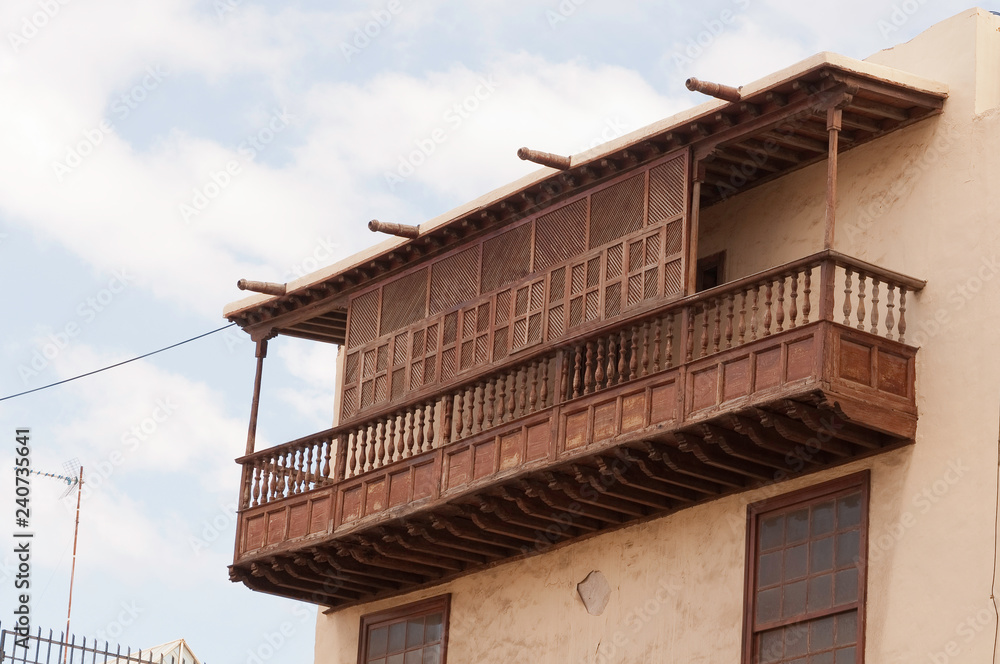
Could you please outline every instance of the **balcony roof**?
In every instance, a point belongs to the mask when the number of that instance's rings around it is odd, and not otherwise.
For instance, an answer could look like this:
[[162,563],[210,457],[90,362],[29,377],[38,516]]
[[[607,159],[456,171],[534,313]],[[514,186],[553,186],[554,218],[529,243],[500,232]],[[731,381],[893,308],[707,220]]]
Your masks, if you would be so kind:
[[393,237],[287,284],[284,295],[255,295],[226,305],[223,315],[259,339],[278,333],[343,344],[346,331],[346,293],[397,271],[411,263],[441,252],[487,230],[501,227],[674,149],[690,147],[703,170],[702,205],[708,205],[826,158],[826,116],[818,112],[837,104],[844,110],[840,149],[844,151],[940,112],[948,92],[947,85],[899,70],[830,53],[821,53],[740,88],[740,101],[712,100],[571,157],[566,171],[545,167],[420,225],[416,238]]

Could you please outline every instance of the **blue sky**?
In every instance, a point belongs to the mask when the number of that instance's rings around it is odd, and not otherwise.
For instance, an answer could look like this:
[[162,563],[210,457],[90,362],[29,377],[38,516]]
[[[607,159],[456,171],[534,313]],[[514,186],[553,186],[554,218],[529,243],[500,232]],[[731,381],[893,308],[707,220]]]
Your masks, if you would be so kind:
[[[159,0],[5,0],[0,7],[0,277],[5,296],[0,321],[0,397],[32,389],[220,328],[222,305],[243,295],[234,285],[239,278],[286,281],[376,242],[364,224],[371,218],[417,224],[533,170],[514,156],[519,146],[572,154],[703,101],[682,85],[687,76],[742,85],[825,49],[862,59],[969,7],[947,0],[865,1],[715,0],[700,3],[588,0],[285,2]],[[316,608],[255,593],[228,581],[235,527],[234,510],[253,379],[253,346],[241,332],[233,328],[137,363],[0,404],[0,465],[12,467],[15,427],[31,427],[34,468],[61,474],[65,461],[77,458],[86,468],[72,631],[138,648],[185,637],[199,658],[212,664],[311,662]],[[332,417],[335,354],[330,347],[282,338],[272,342],[265,370],[258,449],[327,428]],[[33,621],[46,629],[65,626],[74,506],[58,482],[38,477],[33,481]],[[0,474],[0,623],[12,620],[13,481],[10,472]]]

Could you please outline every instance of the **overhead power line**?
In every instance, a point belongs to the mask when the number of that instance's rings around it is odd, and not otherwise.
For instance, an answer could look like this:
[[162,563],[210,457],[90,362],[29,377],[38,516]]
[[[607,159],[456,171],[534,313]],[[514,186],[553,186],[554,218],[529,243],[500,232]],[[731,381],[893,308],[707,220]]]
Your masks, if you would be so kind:
[[236,322],[185,340],[157,350],[114,364],[53,383],[19,393],[0,398],[0,402],[43,390],[118,367],[171,349],[219,332],[234,326]]

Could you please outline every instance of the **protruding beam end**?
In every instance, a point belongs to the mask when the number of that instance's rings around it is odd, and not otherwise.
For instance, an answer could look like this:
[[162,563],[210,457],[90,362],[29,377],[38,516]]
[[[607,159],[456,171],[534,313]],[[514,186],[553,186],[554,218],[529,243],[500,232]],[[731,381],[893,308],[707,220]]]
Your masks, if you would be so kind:
[[696,78],[692,77],[686,80],[685,85],[689,90],[701,93],[731,102],[737,102],[741,101],[741,93],[739,89],[734,87],[712,82],[702,81]]
[[419,226],[417,226],[394,223],[384,222],[374,219],[368,222],[368,228],[373,232],[381,232],[392,235],[408,238],[416,238],[419,234]]
[[523,147],[517,150],[517,155],[520,159],[529,161],[560,170],[568,170],[571,166],[571,158],[564,156],[533,150],[526,147]]
[[241,290],[246,290],[259,293],[271,295],[282,296],[286,294],[288,285],[271,282],[254,281],[245,279],[240,279],[237,283],[237,287]]

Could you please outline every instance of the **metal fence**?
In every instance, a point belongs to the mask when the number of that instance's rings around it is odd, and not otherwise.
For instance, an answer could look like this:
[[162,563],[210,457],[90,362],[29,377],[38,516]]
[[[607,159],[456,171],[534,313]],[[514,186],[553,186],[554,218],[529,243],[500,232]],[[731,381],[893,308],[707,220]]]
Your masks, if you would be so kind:
[[0,664],[94,664],[164,664],[163,655],[155,658],[152,652],[134,651],[130,647],[123,651],[121,645],[116,644],[114,650],[106,640],[102,646],[95,640],[88,641],[85,637],[78,642],[75,635],[70,635],[68,642],[61,631],[58,635],[49,629],[47,636],[43,635],[42,629],[38,628],[36,633],[23,636],[12,630],[4,629],[0,622]]

